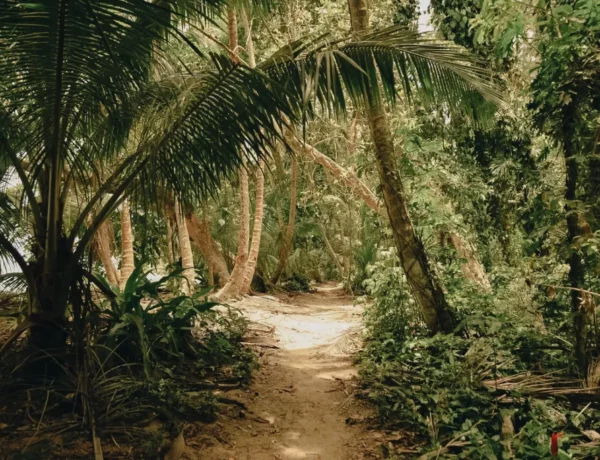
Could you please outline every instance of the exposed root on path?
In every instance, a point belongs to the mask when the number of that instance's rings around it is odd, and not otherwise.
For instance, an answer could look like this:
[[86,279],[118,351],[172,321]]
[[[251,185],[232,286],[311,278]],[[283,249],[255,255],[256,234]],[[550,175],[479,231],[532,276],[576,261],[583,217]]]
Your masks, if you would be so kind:
[[261,366],[250,389],[229,391],[227,396],[243,402],[247,409],[237,406],[231,407],[221,420],[212,426],[213,432],[191,441],[200,457],[207,460],[319,459],[324,460],[352,460],[380,458],[381,433],[367,431],[365,422],[373,418],[370,410],[353,396],[357,390],[355,381],[356,369],[351,358],[360,345],[362,309],[336,285],[322,285],[316,293],[293,296],[260,296],[250,297],[231,305],[241,310],[251,322],[249,335],[245,340],[257,349]]

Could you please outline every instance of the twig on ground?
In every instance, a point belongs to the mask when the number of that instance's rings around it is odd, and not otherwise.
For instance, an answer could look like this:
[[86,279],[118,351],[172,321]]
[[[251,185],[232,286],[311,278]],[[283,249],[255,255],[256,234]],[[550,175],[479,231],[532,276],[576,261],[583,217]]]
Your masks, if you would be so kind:
[[50,391],[47,391],[47,393],[45,403],[39,421],[38,421],[36,430],[34,434],[29,440],[25,446],[20,453],[24,453],[25,451],[38,434],[39,432],[42,421],[45,414],[49,399],[50,393]]

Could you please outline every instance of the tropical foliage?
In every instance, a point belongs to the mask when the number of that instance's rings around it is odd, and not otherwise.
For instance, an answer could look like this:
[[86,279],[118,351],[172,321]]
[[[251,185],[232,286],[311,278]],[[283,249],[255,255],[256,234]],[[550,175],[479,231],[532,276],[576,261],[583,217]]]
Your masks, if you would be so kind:
[[[360,357],[362,395],[376,405],[380,424],[406,433],[404,448],[423,458],[547,458],[550,435],[562,431],[561,458],[598,455],[593,432],[600,416],[597,407],[600,337],[597,326],[600,215],[598,158],[600,7],[595,1],[432,0],[429,9],[431,31],[423,34],[423,5],[411,0],[293,2],[198,0],[0,0],[0,351],[3,388],[18,401],[31,396],[76,415],[73,420],[95,437],[108,435],[118,419],[134,424],[153,412],[172,425],[171,438],[184,420],[214,418],[219,401],[212,391],[248,383],[255,361],[242,344],[247,323],[238,313],[219,304],[253,292],[311,292],[314,282],[336,281],[367,304],[365,348]],[[163,439],[147,438],[144,455],[155,455]],[[61,420],[55,431],[72,426]]]

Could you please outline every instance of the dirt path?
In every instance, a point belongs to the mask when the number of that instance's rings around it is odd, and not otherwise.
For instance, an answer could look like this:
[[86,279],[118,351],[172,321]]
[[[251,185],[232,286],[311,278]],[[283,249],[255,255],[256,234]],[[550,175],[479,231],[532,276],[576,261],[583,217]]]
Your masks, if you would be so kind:
[[250,297],[236,304],[250,319],[252,335],[248,340],[259,345],[261,366],[250,388],[245,391],[228,392],[227,396],[244,402],[248,411],[237,408],[214,425],[212,436],[206,436],[204,447],[196,451],[202,460],[293,460],[297,459],[348,460],[377,458],[373,433],[366,432],[363,424],[352,423],[367,417],[370,412],[352,397],[355,390],[352,378],[356,373],[351,357],[359,343],[361,328],[362,309],[334,285],[321,285],[316,293],[296,296],[292,298]]

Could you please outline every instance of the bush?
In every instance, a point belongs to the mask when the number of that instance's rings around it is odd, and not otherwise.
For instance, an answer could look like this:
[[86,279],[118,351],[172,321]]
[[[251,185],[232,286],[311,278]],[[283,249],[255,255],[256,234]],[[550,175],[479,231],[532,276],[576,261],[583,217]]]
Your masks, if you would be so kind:
[[[597,396],[580,392],[583,385],[575,373],[571,350],[560,327],[569,319],[563,309],[562,322],[553,317],[547,322],[534,321],[523,311],[517,311],[504,297],[515,287],[509,286],[495,296],[478,294],[472,290],[460,289],[456,282],[448,296],[459,309],[461,335],[437,335],[429,338],[416,309],[397,266],[394,253],[385,253],[370,267],[365,286],[374,303],[366,309],[367,330],[366,345],[360,357],[360,374],[364,390],[363,395],[375,405],[380,421],[386,428],[410,432],[410,446],[419,445],[423,452],[434,452],[440,458],[488,459],[511,458],[543,459],[549,457],[550,434],[563,431],[560,458],[587,458],[597,447],[580,447],[582,430],[594,428],[600,420],[600,412],[594,405],[586,406]],[[501,434],[510,423],[514,430],[511,434]],[[454,447],[443,448],[453,441]]]
[[310,292],[310,280],[306,275],[294,273],[284,280],[282,284],[283,289],[288,292]]

